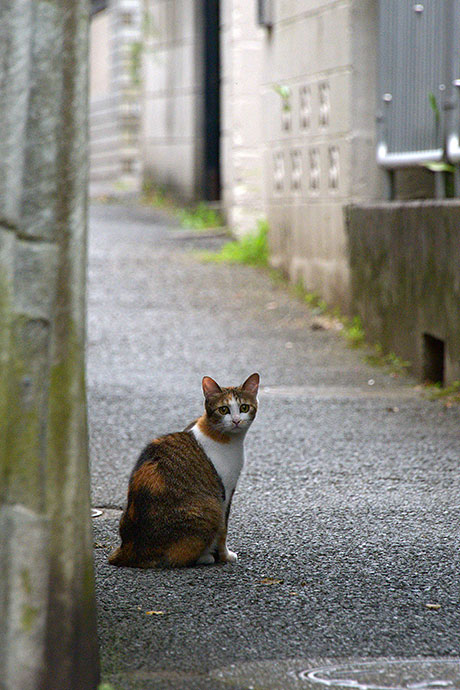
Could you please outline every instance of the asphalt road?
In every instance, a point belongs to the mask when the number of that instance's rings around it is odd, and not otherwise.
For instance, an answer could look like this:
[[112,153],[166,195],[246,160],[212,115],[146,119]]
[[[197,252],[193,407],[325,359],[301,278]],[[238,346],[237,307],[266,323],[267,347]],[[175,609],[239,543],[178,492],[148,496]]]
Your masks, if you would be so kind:
[[[312,312],[263,272],[247,267],[199,263],[192,250],[217,247],[221,239],[192,239],[147,208],[101,205],[92,208],[89,247],[88,384],[93,504],[104,512],[94,520],[99,628],[104,678],[118,690],[220,690],[224,688],[310,688],[299,670],[333,660],[460,656],[459,497],[460,409],[425,400],[409,378],[399,379],[365,363],[361,353],[350,349],[335,330],[312,330]],[[253,371],[261,372],[260,412],[247,437],[247,461],[235,496],[229,530],[229,547],[239,553],[237,564],[166,571],[146,571],[108,566],[107,555],[118,542],[117,527],[131,469],[142,447],[158,434],[181,429],[202,412],[201,377],[208,374],[224,385],[238,384]]]

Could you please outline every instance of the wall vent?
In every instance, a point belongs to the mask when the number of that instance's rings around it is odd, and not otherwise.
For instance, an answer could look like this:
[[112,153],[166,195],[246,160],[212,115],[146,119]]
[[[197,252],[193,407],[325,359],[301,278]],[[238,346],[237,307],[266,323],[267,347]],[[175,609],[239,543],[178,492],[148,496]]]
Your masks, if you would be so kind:
[[432,383],[437,383],[444,384],[444,368],[445,348],[444,341],[437,338],[429,334],[425,333],[423,335],[423,377],[425,381]]

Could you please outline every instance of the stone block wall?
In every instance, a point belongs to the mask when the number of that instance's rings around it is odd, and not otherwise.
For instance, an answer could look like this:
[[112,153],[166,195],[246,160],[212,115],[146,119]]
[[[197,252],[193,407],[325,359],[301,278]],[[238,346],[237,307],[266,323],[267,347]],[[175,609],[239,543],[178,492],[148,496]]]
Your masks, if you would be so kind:
[[460,245],[460,203],[456,201],[421,201],[417,202],[393,202],[367,205],[351,206],[347,209],[347,234],[351,281],[352,310],[361,316],[367,336],[371,342],[380,343],[387,352],[392,351],[411,363],[411,369],[419,378],[450,383],[460,378],[460,261],[458,249]]
[[139,190],[141,185],[141,166],[139,132],[140,127],[141,33],[142,12],[140,0],[109,0],[107,8],[92,16],[90,31],[90,187],[92,196]]
[[377,198],[380,194],[379,177],[375,160],[375,99],[377,24],[377,4],[375,0],[310,0],[306,2],[280,0],[274,4],[274,27],[265,39],[262,105],[265,121],[265,193],[271,236],[272,261],[294,281],[301,281],[308,290],[317,291],[330,303],[338,305],[346,312],[349,308],[349,277],[343,207],[352,200]]
[[202,185],[203,151],[203,63],[204,49],[202,44],[203,20],[201,3],[193,0],[147,0],[144,31],[143,76],[142,159],[144,179],[158,186],[164,186],[174,190],[179,196],[189,199],[199,195]]

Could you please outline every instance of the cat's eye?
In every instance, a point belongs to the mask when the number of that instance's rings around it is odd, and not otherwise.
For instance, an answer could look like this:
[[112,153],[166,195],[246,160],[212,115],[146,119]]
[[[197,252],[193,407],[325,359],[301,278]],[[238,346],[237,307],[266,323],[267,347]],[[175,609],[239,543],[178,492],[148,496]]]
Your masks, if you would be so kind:
[[240,407],[240,412],[245,413],[249,412],[250,406],[247,404],[242,404]]
[[223,407],[219,407],[218,410],[221,415],[225,415],[230,413],[229,407],[227,406],[221,406]]

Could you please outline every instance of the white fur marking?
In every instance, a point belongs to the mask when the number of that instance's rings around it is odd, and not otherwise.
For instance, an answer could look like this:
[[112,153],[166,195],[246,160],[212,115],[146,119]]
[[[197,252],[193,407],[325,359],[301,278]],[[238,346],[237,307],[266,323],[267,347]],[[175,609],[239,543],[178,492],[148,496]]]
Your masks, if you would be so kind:
[[225,492],[225,501],[223,506],[224,514],[231,496],[235,488],[244,463],[244,434],[234,435],[228,443],[222,443],[214,440],[202,432],[196,424],[191,430],[196,439],[214,466],[223,484]]

